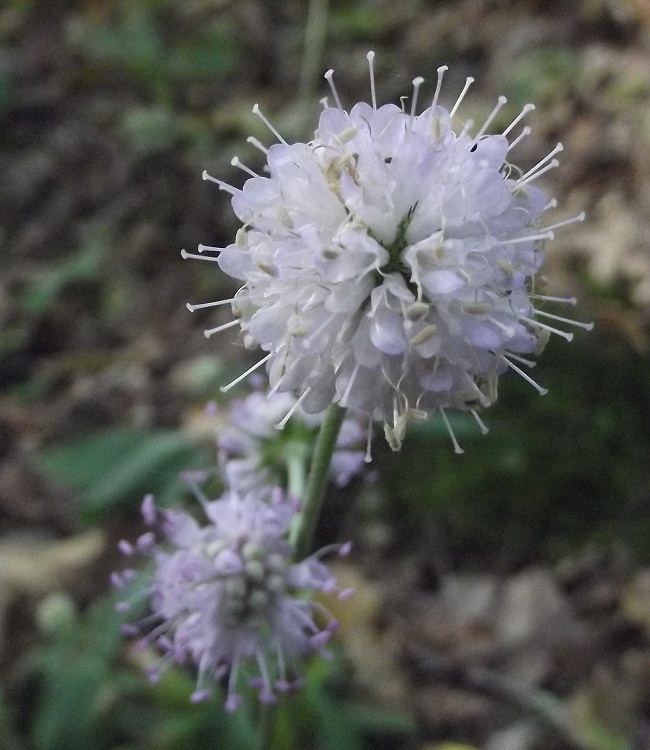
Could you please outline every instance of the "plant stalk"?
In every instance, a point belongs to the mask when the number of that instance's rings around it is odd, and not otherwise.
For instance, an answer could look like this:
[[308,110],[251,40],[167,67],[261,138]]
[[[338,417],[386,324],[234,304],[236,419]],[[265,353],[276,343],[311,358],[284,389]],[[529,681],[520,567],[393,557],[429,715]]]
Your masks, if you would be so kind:
[[317,439],[312,460],[305,493],[302,511],[297,524],[293,529],[292,540],[294,548],[294,558],[297,562],[308,556],[311,551],[314,532],[316,527],[327,485],[330,466],[333,453],[346,410],[337,404],[332,404],[327,411]]

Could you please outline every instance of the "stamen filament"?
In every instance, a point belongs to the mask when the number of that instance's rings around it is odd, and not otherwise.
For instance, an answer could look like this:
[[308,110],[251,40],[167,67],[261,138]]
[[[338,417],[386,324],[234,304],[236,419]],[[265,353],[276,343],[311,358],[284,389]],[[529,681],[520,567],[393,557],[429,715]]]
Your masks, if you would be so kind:
[[575,306],[577,303],[577,298],[573,297],[567,298],[565,297],[551,296],[532,293],[528,295],[532,299],[537,299],[550,302],[566,303]]
[[234,380],[225,386],[220,387],[220,391],[223,393],[227,392],[253,372],[269,360],[273,353],[271,352],[239,376]]
[[545,395],[548,393],[548,389],[546,389],[541,386],[519,367],[509,360],[504,356],[500,357],[506,362],[508,366],[512,369],[518,374],[527,382],[535,388],[541,395]]
[[197,247],[199,253],[203,253],[204,251],[213,252],[222,252],[224,248],[222,248],[214,246],[208,246],[201,243],[199,243],[198,248]]
[[515,329],[511,326],[505,324],[491,316],[487,316],[486,319],[499,328],[504,334],[510,338],[514,337],[515,333]]
[[524,106],[519,114],[511,123],[502,133],[503,136],[507,136],[510,131],[516,126],[527,113],[535,109],[535,105],[530,103]]
[[242,163],[240,159],[235,155],[231,160],[231,165],[240,169],[248,174],[253,177],[260,177],[260,175],[256,173],[251,169]]
[[357,361],[353,370],[343,396],[340,401],[340,405],[343,407],[347,407],[347,400],[349,397],[353,384],[358,372],[360,365]]
[[499,96],[498,100],[496,105],[490,114],[485,121],[481,128],[475,136],[473,140],[473,144],[477,142],[485,132],[494,119],[498,113],[503,107],[507,102],[507,98],[504,96]]
[[542,240],[552,240],[554,236],[553,231],[548,231],[543,233],[535,235],[531,235],[507,240],[500,240],[498,244],[503,246],[507,245],[511,245],[524,243]]
[[424,81],[424,77],[417,77],[412,81],[413,89],[413,94],[410,114],[411,122],[412,124],[414,120],[417,103],[417,101],[420,87]]
[[366,450],[364,458],[364,462],[369,463],[372,461],[371,448],[372,436],[372,432],[373,422],[371,417],[368,421],[367,435],[366,442]]
[[239,195],[242,191],[218,179],[213,177],[207,173],[207,170],[204,170],[202,174],[202,179],[211,181],[217,184],[221,190],[231,193],[233,195]]
[[444,73],[448,70],[448,66],[444,65],[437,68],[438,77],[435,91],[431,106],[432,111],[436,107],[441,89]]
[[237,681],[240,661],[239,648],[235,652],[235,658],[233,661],[228,681],[227,692],[226,710],[230,709],[231,711],[236,709],[239,704],[239,697],[236,692]]
[[551,152],[550,152],[543,158],[533,167],[520,178],[521,182],[525,180],[531,175],[535,173],[540,167],[551,159],[555,155],[563,150],[563,145],[559,142]]
[[374,58],[375,54],[374,51],[369,51],[367,54],[367,58],[369,66],[370,80],[371,95],[371,99],[373,110],[377,110],[376,92],[375,88],[374,67]]
[[222,331],[230,328],[235,326],[239,324],[239,318],[229,322],[222,325],[216,327],[216,328],[204,330],[204,334],[206,338],[210,338],[213,335]]
[[512,149],[522,140],[531,133],[531,129],[529,126],[525,126],[522,130],[520,134],[511,142],[508,148],[508,153]]
[[531,182],[539,177],[543,174],[550,170],[559,166],[559,162],[557,159],[553,159],[550,163],[538,171],[524,179],[525,178],[520,178],[517,184],[520,186],[522,186]]
[[256,137],[250,136],[245,140],[266,155],[268,155],[268,150]]
[[313,388],[310,386],[305,389],[305,390],[282,420],[274,426],[276,429],[281,430],[285,427],[288,421],[304,400]]
[[546,312],[544,311],[536,310],[534,314],[543,316],[556,321],[561,322],[579,327],[589,331],[593,329],[594,325],[594,322],[586,323],[570,319]]
[[440,412],[444,423],[454,447],[454,452],[457,454],[463,454],[464,450],[460,446],[451,427],[445,411],[443,407],[439,407]]
[[452,109],[449,114],[450,119],[453,119],[457,110],[465,96],[469,88],[474,81],[474,78],[470,76],[466,78],[465,84],[454,105]]
[[536,365],[535,361],[524,358],[519,355],[514,353],[515,352],[507,351],[508,356],[525,365],[532,368]]
[[478,414],[475,409],[470,409],[470,412],[474,418],[477,423],[482,434],[484,435],[488,433],[489,429],[482,420]]
[[195,304],[186,303],[186,307],[190,312],[194,312],[195,310],[202,309],[210,307],[218,306],[232,303],[235,298],[231,298],[229,299],[221,300],[209,302],[205,303]]
[[324,74],[324,78],[327,80],[333,94],[335,102],[337,107],[340,111],[344,111],[339,98],[338,93],[334,84],[333,79],[334,69],[330,69]]
[[550,326],[539,321],[528,317],[521,316],[520,319],[521,320],[545,330],[547,330],[552,333],[554,333],[564,338],[569,342],[573,340],[573,334]]
[[287,143],[282,137],[277,130],[263,114],[260,109],[258,104],[256,103],[253,107],[252,111],[266,126],[275,137],[283,144],[287,145]]
[[276,384],[272,387],[266,395],[267,400],[269,400],[279,389],[284,378],[284,374],[282,377],[280,377]]
[[218,258],[199,254],[188,253],[185,249],[181,249],[181,255],[184,260],[189,258],[193,259],[197,259],[207,261],[218,261]]
[[585,212],[583,211],[578,214],[578,215],[562,221],[547,227],[545,227],[545,230],[554,230],[559,228],[573,223],[580,222],[584,221],[585,217]]

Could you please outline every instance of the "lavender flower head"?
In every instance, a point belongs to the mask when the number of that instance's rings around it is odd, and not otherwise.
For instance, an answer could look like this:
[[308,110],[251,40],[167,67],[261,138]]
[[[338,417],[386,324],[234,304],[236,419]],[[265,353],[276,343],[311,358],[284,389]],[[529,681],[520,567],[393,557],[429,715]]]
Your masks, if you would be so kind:
[[[507,100],[503,96],[479,129],[457,119],[457,112],[471,83],[470,77],[450,111],[438,103],[445,66],[440,68],[432,104],[417,115],[421,77],[414,80],[410,109],[376,103],[372,51],[369,56],[372,104],[358,103],[347,113],[327,72],[336,106],[325,106],[312,142],[288,144],[258,110],[254,109],[280,142],[267,149],[254,139],[248,139],[266,153],[268,176],[259,176],[235,158],[232,163],[251,175],[241,190],[203,174],[232,195],[232,207],[243,224],[234,243],[222,249],[200,246],[196,257],[218,261],[221,270],[244,283],[231,302],[247,345],[259,344],[267,354],[258,364],[267,366],[272,390],[294,392],[306,412],[320,412],[333,402],[361,411],[371,419],[384,421],[385,434],[394,450],[400,446],[408,421],[440,412],[457,451],[461,453],[445,413],[447,407],[471,411],[483,432],[487,431],[476,410],[495,402],[499,375],[511,368],[542,393],[546,393],[526,372],[552,332],[570,340],[573,335],[548,323],[576,323],[540,309],[547,301],[576,302],[536,294],[533,279],[542,261],[542,248],[557,227],[583,218],[583,214],[555,225],[542,225],[542,215],[556,204],[532,183],[556,165],[561,143],[526,173],[509,163],[510,151],[531,131],[527,126],[509,140],[533,105],[527,105],[499,135],[487,132]],[[206,336],[237,323],[233,322],[207,332]]]
[[[246,398],[232,402],[228,422],[218,429],[216,437],[220,465],[230,486],[250,489],[286,480],[285,474],[294,459],[305,462],[313,448],[315,434],[322,421],[322,414],[314,415],[307,414],[300,408],[294,395],[289,393],[265,394],[261,392],[252,392]],[[339,487],[347,486],[353,478],[361,473],[368,453],[364,448],[370,437],[354,417],[349,416],[343,421],[332,458],[330,473],[333,480]],[[277,430],[288,422],[282,433]]]
[[[320,558],[330,547],[298,563],[291,561],[291,548],[286,538],[294,511],[279,492],[267,490],[248,493],[240,497],[231,492],[212,502],[201,498],[208,524],[203,527],[185,511],[157,510],[150,495],[144,499],[142,510],[146,524],[163,531],[166,544],[157,546],[153,532],[144,533],[134,548],[124,541],[120,547],[125,554],[132,554],[135,550],[152,554],[155,564],[151,589],[153,615],[142,624],[158,623],[142,640],[143,644],[154,643],[165,653],[165,662],[194,663],[198,668],[197,688],[191,699],[196,703],[210,696],[212,684],[227,678],[226,708],[233,712],[241,702],[238,687],[240,666],[246,661],[255,665],[259,676],[252,681],[262,702],[275,701],[276,692],[290,690],[298,672],[300,659],[314,652],[327,656],[326,644],[338,625],[322,605],[300,595],[319,592],[330,593],[337,591],[336,581]],[[128,572],[113,575],[113,583],[121,587],[134,574]],[[153,681],[159,678],[161,670],[155,667],[149,675]],[[127,625],[126,632],[136,634],[141,628]],[[348,545],[334,547],[342,554],[347,554]],[[339,595],[343,599],[352,592],[343,590]]]

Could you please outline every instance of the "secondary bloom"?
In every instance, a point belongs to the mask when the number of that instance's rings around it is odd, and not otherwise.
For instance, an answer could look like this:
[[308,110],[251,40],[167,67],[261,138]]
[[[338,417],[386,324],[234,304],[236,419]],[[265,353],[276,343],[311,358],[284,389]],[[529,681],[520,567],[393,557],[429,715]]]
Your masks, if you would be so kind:
[[[219,460],[229,485],[240,489],[257,487],[277,483],[289,486],[290,491],[301,492],[294,482],[302,482],[304,471],[313,450],[315,434],[322,421],[322,415],[308,415],[300,408],[294,395],[287,393],[266,394],[262,392],[253,392],[244,399],[232,402],[227,423],[218,429],[216,437]],[[349,416],[343,421],[332,458],[330,474],[334,482],[341,488],[362,472],[366,455],[366,432],[355,418]],[[287,426],[281,433],[278,428],[286,422]]]
[[[320,559],[326,549],[298,563],[292,562],[290,545],[286,537],[294,512],[280,492],[266,489],[239,496],[231,492],[212,502],[200,496],[208,523],[202,526],[186,512],[156,509],[151,495],[145,498],[142,508],[145,523],[163,532],[165,545],[157,545],[152,530],[142,535],[134,547],[123,541],[120,548],[127,556],[136,551],[152,554],[155,565],[151,590],[152,615],[144,621],[143,626],[156,625],[143,639],[144,644],[152,642],[165,653],[166,662],[192,662],[198,666],[198,682],[191,699],[196,702],[209,697],[213,683],[227,678],[226,709],[235,711],[241,700],[237,690],[240,664],[250,661],[259,673],[252,683],[259,691],[260,701],[274,701],[276,692],[289,690],[298,672],[300,658],[312,653],[327,655],[325,645],[338,625],[322,605],[300,596],[305,593],[337,591],[336,581]],[[132,570],[113,575],[113,583],[121,588],[134,574]],[[126,626],[126,633],[140,633],[138,626]],[[156,681],[161,670],[155,667],[149,677]],[[336,546],[340,554],[345,554],[347,547]],[[344,591],[338,594],[343,598],[352,592]]]
[[471,121],[459,122],[456,114],[472,81],[470,77],[450,111],[438,102],[445,67],[440,68],[432,104],[417,115],[418,96],[423,78],[415,78],[410,109],[376,103],[372,53],[368,53],[372,104],[358,103],[348,112],[342,108],[330,71],[326,74],[336,106],[325,106],[312,142],[287,144],[255,106],[254,110],[280,141],[267,150],[251,138],[267,155],[268,176],[259,176],[235,158],[232,162],[251,175],[241,190],[203,174],[232,195],[232,207],[243,224],[234,243],[222,249],[200,246],[200,257],[217,260],[222,270],[244,283],[230,304],[238,320],[207,332],[206,336],[240,322],[246,345],[259,344],[267,354],[257,365],[266,364],[273,391],[296,393],[305,412],[320,412],[333,402],[364,412],[372,420],[382,420],[389,443],[398,449],[408,421],[439,411],[459,452],[445,412],[448,407],[472,411],[482,431],[486,430],[476,410],[496,401],[498,375],[512,368],[542,393],[546,392],[519,365],[531,366],[552,332],[569,339],[573,336],[547,322],[575,323],[537,308],[548,301],[565,301],[535,293],[533,278],[541,265],[543,245],[557,227],[584,216],[550,226],[539,226],[544,212],[555,205],[532,183],[555,165],[561,143],[527,173],[509,163],[509,152],[530,130],[526,126],[513,140],[508,139],[533,106],[528,104],[501,134],[486,133],[506,101],[503,96],[476,132]]

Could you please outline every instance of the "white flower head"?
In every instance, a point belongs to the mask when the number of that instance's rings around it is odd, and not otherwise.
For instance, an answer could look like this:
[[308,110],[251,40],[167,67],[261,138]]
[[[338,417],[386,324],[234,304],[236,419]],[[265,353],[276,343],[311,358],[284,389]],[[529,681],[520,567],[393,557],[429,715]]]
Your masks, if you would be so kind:
[[498,376],[513,368],[542,394],[546,391],[520,368],[542,349],[551,332],[571,340],[572,335],[546,323],[559,318],[535,308],[541,302],[556,299],[534,293],[533,278],[541,265],[543,245],[557,227],[584,216],[550,226],[539,226],[544,211],[555,206],[533,183],[541,175],[556,166],[561,143],[526,174],[508,162],[510,150],[530,131],[527,126],[511,141],[510,135],[533,106],[529,104],[500,135],[486,133],[506,100],[502,96],[482,126],[474,131],[471,121],[459,123],[456,113],[473,79],[468,81],[450,111],[438,102],[445,67],[440,68],[432,104],[416,115],[422,78],[413,80],[413,96],[409,110],[390,104],[377,106],[373,70],[374,53],[369,53],[372,101],[343,110],[329,70],[327,74],[336,106],[325,106],[312,142],[287,144],[255,106],[254,110],[280,140],[266,152],[268,176],[259,176],[234,159],[251,176],[240,190],[205,175],[233,195],[232,206],[243,225],[234,243],[223,249],[200,247],[201,251],[218,251],[220,269],[244,283],[231,303],[247,344],[261,346],[273,391],[293,391],[306,412],[320,412],[333,402],[364,412],[371,419],[383,421],[391,447],[399,448],[408,421],[439,411],[459,452],[445,412],[448,407],[471,411],[485,432],[477,410],[496,401]]
[[[259,674],[252,682],[262,702],[273,702],[277,693],[289,690],[297,683],[301,658],[315,652],[327,657],[326,643],[339,625],[322,605],[302,595],[335,592],[343,599],[353,591],[339,591],[333,576],[320,558],[333,549],[346,555],[350,545],[333,545],[295,564],[286,534],[295,512],[280,492],[266,488],[239,496],[232,492],[215,501],[208,501],[198,492],[209,523],[202,525],[184,511],[160,511],[148,495],[141,506],[145,523],[164,534],[164,544],[156,544],[156,536],[151,530],[140,537],[135,546],[122,541],[120,551],[130,556],[136,551],[153,555],[155,564],[150,592],[153,614],[139,625],[127,625],[124,632],[135,635],[148,629],[141,643],[153,643],[166,654],[162,666],[150,669],[150,680],[157,681],[165,664],[193,662],[198,668],[198,682],[192,699],[195,703],[209,697],[214,683],[227,679],[226,709],[235,710],[242,701],[238,691],[241,664],[249,662]],[[122,589],[136,573],[129,569],[112,575],[113,584]],[[121,603],[118,608],[125,611],[129,606]]]

